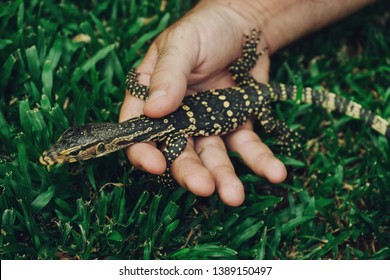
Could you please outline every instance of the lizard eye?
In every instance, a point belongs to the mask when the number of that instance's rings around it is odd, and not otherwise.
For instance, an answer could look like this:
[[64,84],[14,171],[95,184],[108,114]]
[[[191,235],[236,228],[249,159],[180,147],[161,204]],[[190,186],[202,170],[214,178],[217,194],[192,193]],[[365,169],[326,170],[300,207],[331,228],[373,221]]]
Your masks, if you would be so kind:
[[75,150],[71,152],[68,154],[71,156],[77,156],[79,154],[79,150]]
[[103,143],[99,143],[96,148],[97,153],[101,153],[105,151],[106,149],[104,144]]

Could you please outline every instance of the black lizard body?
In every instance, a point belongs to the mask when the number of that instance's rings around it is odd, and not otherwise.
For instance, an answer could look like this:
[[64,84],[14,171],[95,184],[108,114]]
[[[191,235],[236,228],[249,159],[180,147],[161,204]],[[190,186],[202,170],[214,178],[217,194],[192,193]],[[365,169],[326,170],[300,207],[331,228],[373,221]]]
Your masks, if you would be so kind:
[[[386,136],[390,143],[390,125],[386,120],[366,109],[357,103],[331,93],[305,88],[299,93],[296,86],[289,86],[282,84],[265,84],[257,82],[248,72],[255,64],[262,53],[257,53],[257,48],[260,38],[259,33],[253,30],[250,36],[246,36],[243,53],[240,59],[233,63],[229,70],[237,86],[223,89],[202,91],[185,98],[179,108],[173,113],[162,118],[150,118],[143,115],[118,124],[114,123],[108,123],[88,124],[79,128],[72,128],[66,131],[51,149],[44,152],[40,160],[42,164],[48,165],[64,162],[72,162],[101,156],[123,148],[134,143],[152,141],[165,143],[166,147],[163,151],[167,164],[167,171],[158,178],[164,185],[172,185],[173,181],[170,171],[172,163],[183,151],[187,143],[187,136],[198,136],[222,135],[235,130],[247,121],[251,117],[255,117],[266,131],[275,133],[279,142],[289,154],[291,147],[300,147],[299,134],[293,131],[283,122],[275,118],[271,107],[272,103],[287,100],[293,100],[298,103],[310,103],[325,108],[330,111],[338,111],[354,118],[361,119],[368,125],[381,134]],[[127,88],[131,94],[144,100],[148,98],[149,88],[138,83],[135,71],[129,71],[126,82]]]

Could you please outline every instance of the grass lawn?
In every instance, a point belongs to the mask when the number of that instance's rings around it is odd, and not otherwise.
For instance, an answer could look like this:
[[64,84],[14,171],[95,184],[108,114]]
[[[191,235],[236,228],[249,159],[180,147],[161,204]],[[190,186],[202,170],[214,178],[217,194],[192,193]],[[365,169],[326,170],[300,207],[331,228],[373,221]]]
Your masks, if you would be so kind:
[[[289,177],[283,184],[273,185],[250,172],[235,154],[230,155],[246,188],[246,201],[240,208],[226,207],[216,195],[209,198],[199,198],[180,188],[173,191],[159,187],[151,176],[133,169],[122,152],[82,163],[60,165],[49,169],[39,164],[38,159],[42,151],[53,143],[66,128],[90,122],[116,121],[123,96],[125,75],[128,69],[139,63],[153,38],[192,6],[186,1],[125,1],[111,0],[91,1],[16,0],[0,2],[0,212],[1,216],[0,259],[390,259],[390,149],[386,139],[358,121],[311,106],[288,103],[275,105],[278,116],[304,135],[306,143],[303,154],[292,158],[281,157],[289,168]],[[271,75],[273,80],[318,88],[325,88],[359,102],[385,118],[390,119],[390,1],[383,1],[280,51],[273,57]],[[264,135],[265,141],[278,153],[273,137]]]

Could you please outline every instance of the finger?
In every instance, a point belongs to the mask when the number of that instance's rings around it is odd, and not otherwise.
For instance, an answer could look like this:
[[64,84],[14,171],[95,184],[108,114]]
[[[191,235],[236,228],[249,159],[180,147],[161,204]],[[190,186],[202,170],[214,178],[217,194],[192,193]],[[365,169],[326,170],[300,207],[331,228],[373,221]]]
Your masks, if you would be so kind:
[[269,57],[266,52],[265,54],[264,54],[260,57],[255,65],[250,71],[250,72],[255,79],[260,82],[264,83],[268,82],[269,78],[269,75],[270,61]]
[[215,188],[214,180],[211,174],[203,165],[200,159],[194,150],[193,143],[192,139],[190,139],[183,153],[173,162],[171,170],[173,176],[178,183],[196,195],[205,197],[209,196],[214,192]]
[[245,164],[257,174],[268,179],[271,183],[279,183],[284,181],[287,175],[286,169],[283,163],[273,155],[272,151],[268,148],[252,130],[244,129],[239,129],[225,137],[225,141],[229,149],[240,154]]
[[125,149],[126,155],[133,166],[137,168],[152,174],[161,175],[166,169],[166,161],[163,155],[153,144],[149,143],[138,143],[133,145],[132,145]]
[[137,77],[139,82],[142,84],[149,86],[150,84],[150,77],[153,72],[157,62],[158,58],[158,48],[155,42],[153,42],[146,53],[142,61],[137,68],[137,73],[138,73],[142,74]]
[[195,139],[195,148],[205,166],[213,175],[217,190],[220,197],[224,203],[230,206],[238,206],[242,204],[245,198],[243,185],[235,173],[234,168],[227,154],[227,151],[222,139],[217,136],[211,136],[207,137],[200,137]]
[[[165,171],[166,167],[166,162],[164,157],[162,153],[156,148],[154,143],[137,143],[125,149],[126,155],[133,166],[137,168],[153,174],[161,174]],[[125,121],[135,116],[142,114],[144,103],[143,101],[133,96],[126,92],[125,98],[120,111],[119,120],[120,122]]]
[[198,45],[194,40],[194,36],[187,31],[185,32],[180,28],[173,28],[161,39],[156,41],[156,45],[158,50],[158,58],[150,80],[150,96],[145,106],[144,110],[145,114],[151,117],[161,117],[172,112],[178,108],[184,97],[187,89],[188,79],[192,69],[194,68],[198,51]]
[[259,57],[254,67],[250,70],[250,74],[258,81],[264,83],[268,82],[269,78],[270,58],[270,52],[266,43],[265,38],[261,38],[259,43],[257,47],[257,52],[259,53]]
[[141,115],[143,113],[143,109],[145,102],[140,99],[129,94],[129,93],[126,89],[125,97],[120,110],[119,118],[119,122],[122,122],[131,118],[137,116]]

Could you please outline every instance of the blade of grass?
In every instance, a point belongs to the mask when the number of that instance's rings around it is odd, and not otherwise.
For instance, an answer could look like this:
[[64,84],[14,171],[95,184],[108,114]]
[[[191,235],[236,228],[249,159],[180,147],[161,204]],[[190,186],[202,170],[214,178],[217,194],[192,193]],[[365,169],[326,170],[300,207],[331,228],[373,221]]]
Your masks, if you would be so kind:
[[98,51],[80,67],[75,70],[72,77],[72,82],[77,83],[81,78],[83,74],[88,72],[92,67],[95,67],[98,62],[103,59],[106,58],[109,53],[115,49],[115,44],[112,44],[105,47],[104,47]]
[[30,72],[29,73],[35,83],[39,82],[40,64],[40,63],[36,46],[33,46],[25,50],[26,55],[27,63]]
[[56,187],[52,185],[46,191],[42,192],[32,201],[31,205],[32,209],[35,214],[38,213],[51,201],[55,194],[56,188]]

